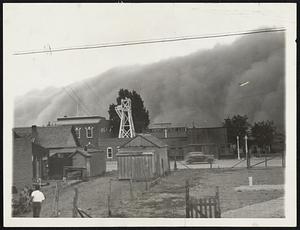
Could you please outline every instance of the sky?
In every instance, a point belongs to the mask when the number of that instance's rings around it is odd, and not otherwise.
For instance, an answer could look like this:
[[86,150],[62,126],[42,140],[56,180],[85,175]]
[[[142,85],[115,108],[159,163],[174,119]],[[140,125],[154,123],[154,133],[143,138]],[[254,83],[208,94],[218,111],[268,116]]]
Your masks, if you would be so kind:
[[108,42],[115,42],[199,35],[244,31],[268,27],[283,27],[292,22],[288,13],[291,8],[280,4],[261,4],[257,3],[245,4],[128,4],[121,3],[117,4],[85,4],[81,3],[65,4],[34,4],[24,3],[22,4],[4,4],[4,61],[5,77],[4,81],[8,84],[10,92],[14,97],[23,95],[28,92],[35,89],[42,89],[50,86],[59,87],[96,76],[112,68],[121,66],[146,64],[189,54],[202,49],[210,49],[219,44],[229,44],[236,40],[239,36],[209,39],[119,47],[63,52],[48,54],[39,54],[18,56],[12,54],[21,51],[46,49],[46,47],[56,48],[96,44]]

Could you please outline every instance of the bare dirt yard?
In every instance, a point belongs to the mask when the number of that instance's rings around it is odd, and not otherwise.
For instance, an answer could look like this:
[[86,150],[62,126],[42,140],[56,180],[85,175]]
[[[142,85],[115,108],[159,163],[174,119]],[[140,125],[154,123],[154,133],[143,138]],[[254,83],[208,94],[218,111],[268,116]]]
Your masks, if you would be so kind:
[[[231,169],[182,169],[172,172],[167,176],[161,179],[158,184],[147,189],[145,182],[134,182],[132,185],[132,193],[130,193],[130,185],[129,181],[118,181],[116,171],[111,172],[107,175],[102,177],[94,178],[86,182],[82,182],[76,185],[67,187],[60,191],[59,202],[60,217],[72,217],[72,209],[74,193],[74,187],[78,187],[78,207],[84,210],[93,217],[103,218],[108,217],[108,194],[112,195],[110,208],[113,217],[122,217],[135,218],[139,217],[150,218],[166,217],[171,218],[185,218],[185,181],[189,179],[191,187],[190,192],[193,197],[203,197],[207,195],[214,195],[216,186],[219,186],[221,213],[229,211],[282,197],[284,194],[284,189],[277,189],[265,190],[259,190],[239,191],[234,188],[248,184],[248,177],[252,175],[253,181],[253,185],[284,185],[284,169],[280,167],[248,169],[243,168]],[[51,217],[54,203],[53,188],[49,188],[46,192],[47,199],[43,205],[41,213],[41,217]],[[282,212],[278,217],[285,217]],[[267,209],[272,209],[272,207],[263,206]]]

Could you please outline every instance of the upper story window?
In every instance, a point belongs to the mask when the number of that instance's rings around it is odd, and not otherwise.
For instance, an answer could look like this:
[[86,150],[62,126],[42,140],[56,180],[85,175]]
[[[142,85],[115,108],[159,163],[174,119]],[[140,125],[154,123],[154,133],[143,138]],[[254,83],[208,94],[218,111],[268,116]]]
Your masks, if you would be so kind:
[[93,127],[89,127],[91,126],[85,128],[86,130],[86,137],[89,138],[93,138]]
[[113,151],[112,147],[108,147],[107,150],[107,158],[113,158]]
[[76,135],[78,139],[80,138],[80,134],[81,128],[75,128]]
[[104,133],[108,131],[108,128],[104,127],[101,127],[100,130],[101,133]]

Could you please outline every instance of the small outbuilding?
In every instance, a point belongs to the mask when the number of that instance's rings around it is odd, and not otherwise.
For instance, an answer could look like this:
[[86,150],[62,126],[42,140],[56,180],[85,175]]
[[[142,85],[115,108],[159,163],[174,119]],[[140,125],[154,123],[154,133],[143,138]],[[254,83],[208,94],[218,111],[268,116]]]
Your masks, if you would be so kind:
[[68,172],[77,171],[81,171],[82,174],[81,177],[89,177],[98,176],[104,174],[106,170],[105,152],[95,149],[86,149],[78,148],[68,157],[71,159],[72,165],[70,166],[65,166],[64,169],[63,176],[66,177]]
[[121,146],[117,154],[118,174],[118,179],[131,179],[141,181],[151,180],[158,177],[166,174],[169,170],[169,164],[167,152],[167,144],[155,137],[150,134],[138,134],[138,135]]

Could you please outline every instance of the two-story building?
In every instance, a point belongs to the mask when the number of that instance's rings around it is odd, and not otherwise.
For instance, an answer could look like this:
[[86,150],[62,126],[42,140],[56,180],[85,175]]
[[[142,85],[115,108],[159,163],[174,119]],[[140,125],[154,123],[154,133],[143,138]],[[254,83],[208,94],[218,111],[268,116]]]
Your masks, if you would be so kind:
[[165,142],[168,146],[168,155],[170,159],[184,159],[184,156],[189,152],[195,151],[199,151],[203,152],[207,154],[213,154],[216,158],[220,158],[227,157],[231,154],[228,149],[227,136],[227,129],[223,127],[199,128],[190,128],[185,125],[176,124],[172,123],[155,123],[149,125],[149,129],[148,132]]
[[148,131],[154,136],[160,139],[165,143],[168,145],[168,155],[170,159],[174,159],[175,157],[178,159],[183,159],[184,153],[184,146],[186,146],[188,142],[188,129],[189,128],[184,125],[171,123],[154,123],[149,125],[149,129]]
[[109,122],[109,120],[106,120],[105,117],[98,116],[94,115],[96,116],[65,116],[57,119],[54,123],[55,126],[66,125],[71,125],[73,126],[76,133],[76,135],[81,147],[83,147],[87,146],[93,148],[99,148],[98,142],[99,138],[106,138],[110,137]]

